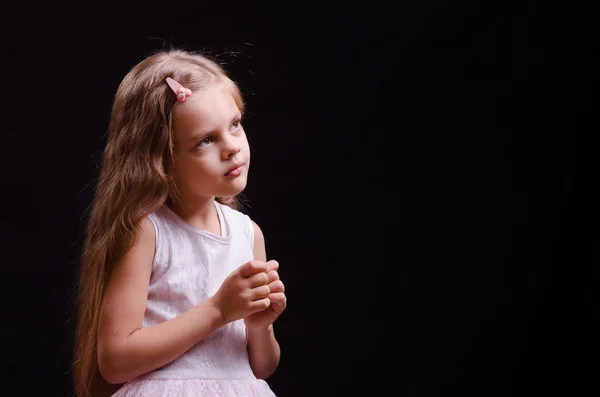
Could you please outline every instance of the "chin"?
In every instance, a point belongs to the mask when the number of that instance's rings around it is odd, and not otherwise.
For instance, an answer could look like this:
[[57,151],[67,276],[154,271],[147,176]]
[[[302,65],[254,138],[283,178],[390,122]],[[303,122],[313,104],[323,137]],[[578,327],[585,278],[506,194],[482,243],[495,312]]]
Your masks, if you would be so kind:
[[241,181],[233,184],[225,191],[222,192],[218,195],[221,197],[232,197],[237,195],[241,193],[245,190],[247,184],[246,181]]

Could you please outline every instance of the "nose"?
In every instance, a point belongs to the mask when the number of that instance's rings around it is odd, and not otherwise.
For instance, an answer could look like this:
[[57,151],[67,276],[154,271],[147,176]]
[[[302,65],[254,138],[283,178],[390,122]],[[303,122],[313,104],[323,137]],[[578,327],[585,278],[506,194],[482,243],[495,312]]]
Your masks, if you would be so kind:
[[241,151],[241,147],[239,143],[234,139],[236,138],[230,138],[224,142],[223,152],[223,159],[226,160],[234,156]]

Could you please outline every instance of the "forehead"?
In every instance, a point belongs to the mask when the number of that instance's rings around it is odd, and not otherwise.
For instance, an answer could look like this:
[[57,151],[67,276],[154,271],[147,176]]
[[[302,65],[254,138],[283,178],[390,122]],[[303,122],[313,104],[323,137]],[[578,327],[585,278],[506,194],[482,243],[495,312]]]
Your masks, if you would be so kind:
[[228,127],[232,120],[239,112],[239,110],[235,101],[232,89],[224,84],[214,84],[200,91],[195,91],[187,98],[185,102],[176,104],[174,121],[175,133],[176,138],[184,139],[194,135]]

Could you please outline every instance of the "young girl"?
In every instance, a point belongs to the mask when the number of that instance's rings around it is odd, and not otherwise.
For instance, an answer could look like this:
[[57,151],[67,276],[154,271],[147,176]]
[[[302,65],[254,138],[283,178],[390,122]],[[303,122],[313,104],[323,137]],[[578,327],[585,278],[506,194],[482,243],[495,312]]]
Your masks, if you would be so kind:
[[77,396],[275,396],[265,380],[276,370],[280,357],[280,348],[274,333],[273,323],[287,306],[276,260],[267,261],[263,235],[258,225],[240,211],[238,196],[245,188],[250,164],[249,145],[241,123],[244,107],[240,90],[217,63],[202,55],[180,50],[157,52],[139,63],[125,76],[115,96],[101,172],[91,209],[83,252],[79,288],[79,304],[74,371]]

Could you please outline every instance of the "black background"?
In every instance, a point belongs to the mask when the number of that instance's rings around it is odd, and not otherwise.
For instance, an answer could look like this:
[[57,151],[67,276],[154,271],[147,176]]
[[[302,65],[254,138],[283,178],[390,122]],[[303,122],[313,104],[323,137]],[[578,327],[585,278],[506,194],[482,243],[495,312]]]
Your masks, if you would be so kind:
[[99,5],[19,4],[3,12],[1,149],[2,195],[2,351],[0,395],[69,396],[73,321],[72,297],[83,232],[114,93],[129,68],[156,49],[171,45],[196,50],[206,49],[223,61],[246,95],[248,113],[245,124],[252,151],[252,166],[247,191],[248,212],[264,231],[269,259],[278,259],[289,305],[275,326],[282,349],[281,365],[268,382],[279,397],[367,395],[434,396],[527,396],[554,393],[573,395],[595,385],[591,295],[599,256],[596,136],[598,50],[593,13],[575,4],[552,7],[544,2],[423,1],[403,3],[243,3],[211,4],[184,2]]

